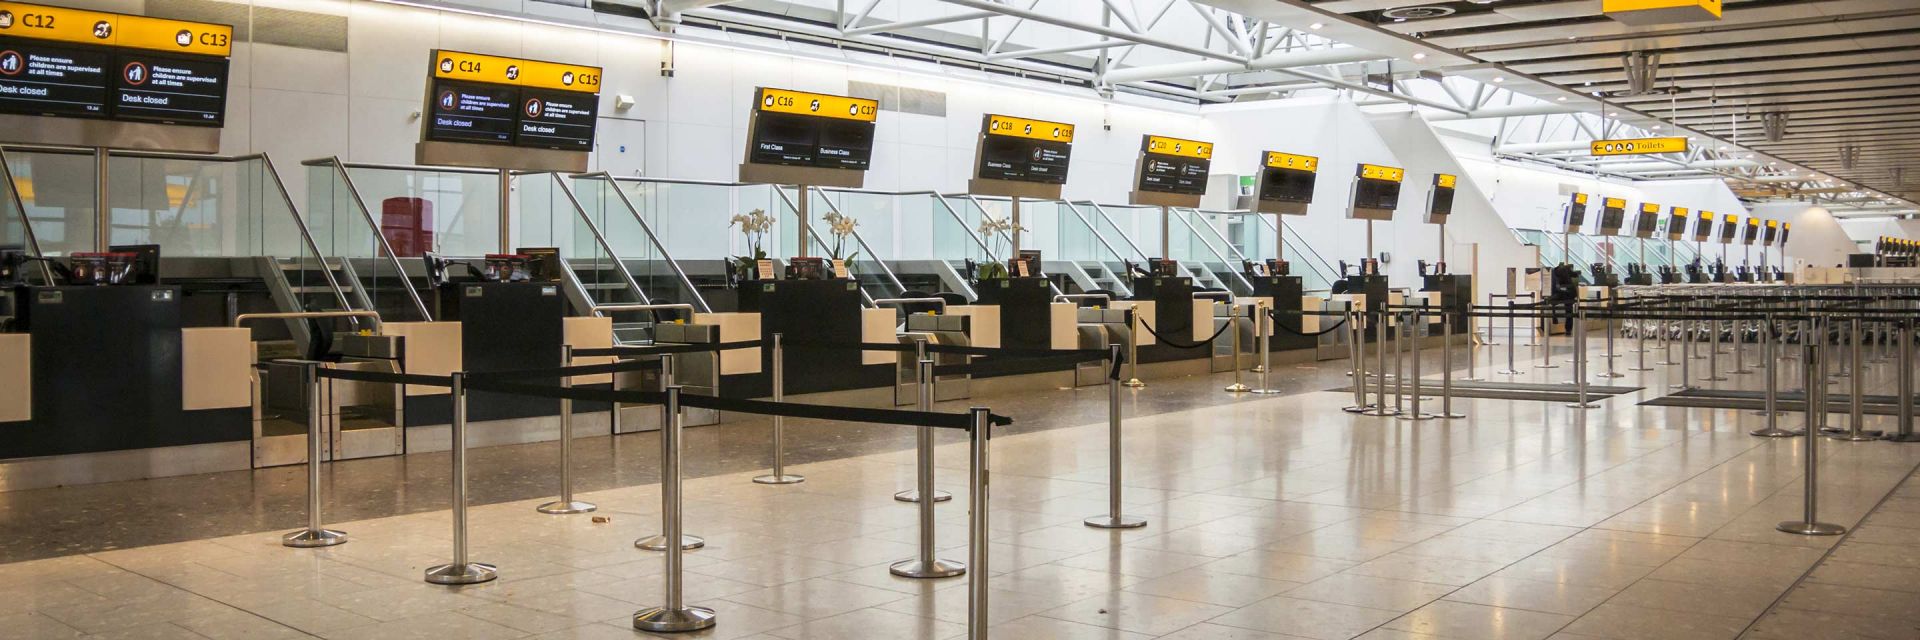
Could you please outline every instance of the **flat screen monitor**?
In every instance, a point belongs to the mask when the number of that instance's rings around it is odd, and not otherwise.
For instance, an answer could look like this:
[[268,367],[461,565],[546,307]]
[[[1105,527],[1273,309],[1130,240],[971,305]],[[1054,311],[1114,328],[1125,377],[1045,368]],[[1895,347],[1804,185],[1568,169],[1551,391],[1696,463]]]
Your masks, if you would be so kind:
[[1066,181],[1074,130],[1071,124],[1051,122],[989,114],[984,117],[975,176],[984,179],[1059,185]]
[[[1268,151],[1264,155],[1256,195],[1258,199],[1266,202],[1304,205],[1312,202],[1317,178],[1317,157]],[[1304,206],[1287,211],[1305,214]]]
[[130,49],[121,51],[115,62],[113,106],[115,119],[178,125],[218,127],[223,125],[228,82],[229,61],[224,57],[166,55]]
[[1689,211],[1686,207],[1671,207],[1669,213],[1667,231],[1667,239],[1676,241],[1684,239],[1688,229]]
[[1600,235],[1611,236],[1618,235],[1625,222],[1625,200],[1618,198],[1604,198],[1600,220]]
[[519,95],[520,107],[519,120],[514,141],[517,146],[577,151],[590,151],[593,147],[596,129],[598,98],[596,94],[528,88],[522,88]]
[[1205,195],[1213,145],[1206,142],[1149,135],[1144,137],[1137,175],[1136,190],[1184,195]]
[[1434,224],[1445,224],[1451,212],[1456,192],[1457,176],[1446,174],[1437,174],[1434,179],[1429,198],[1428,208],[1425,218],[1426,222]]
[[1566,208],[1563,222],[1565,233],[1577,233],[1585,223],[1585,218],[1589,200],[1589,195],[1582,193],[1574,193],[1571,198]]
[[1762,241],[1764,246],[1771,246],[1778,241],[1779,231],[1779,222],[1776,220],[1766,220],[1764,227],[1764,231]]
[[1783,246],[1787,243],[1790,236],[1791,228],[1791,223],[1782,222],[1779,240],[1780,245]]
[[871,167],[878,102],[873,100],[761,87],[757,90],[754,113],[750,121],[748,163],[814,167],[863,171]]
[[1740,238],[1743,245],[1752,245],[1759,239],[1761,226],[1759,219],[1750,216],[1745,219],[1745,224]]
[[1659,205],[1651,203],[1643,203],[1635,219],[1634,238],[1650,239],[1656,236],[1660,222]]
[[436,141],[512,145],[516,133],[519,109],[517,88],[504,85],[435,79],[432,90],[433,100],[429,121],[425,125],[425,139]]
[[123,282],[130,284],[158,284],[160,271],[160,244],[142,244],[140,245],[110,245],[109,252],[115,253],[129,253],[134,254],[132,267]]
[[1727,214],[1723,216],[1720,227],[1719,242],[1723,244],[1731,244],[1735,241],[1737,233],[1739,230],[1739,216],[1732,214]]
[[1398,207],[1401,185],[1405,173],[1404,169],[1379,165],[1362,164],[1357,167],[1349,216],[1356,219],[1390,220],[1394,211]]
[[103,118],[109,116],[109,70],[114,58],[112,51],[101,48],[65,47],[37,40],[21,38],[0,38],[0,112],[29,115]]
[[1717,216],[1713,212],[1707,211],[1700,211],[1696,219],[1693,234],[1693,240],[1696,242],[1705,242],[1710,241],[1712,237],[1712,233]]

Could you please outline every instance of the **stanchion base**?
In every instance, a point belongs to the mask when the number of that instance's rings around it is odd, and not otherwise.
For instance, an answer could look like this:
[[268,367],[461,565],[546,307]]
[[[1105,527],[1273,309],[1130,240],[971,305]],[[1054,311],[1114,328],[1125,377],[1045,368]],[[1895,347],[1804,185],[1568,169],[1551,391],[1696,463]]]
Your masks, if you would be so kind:
[[794,484],[804,482],[805,480],[804,476],[793,474],[776,475],[771,474],[756,477],[752,479],[753,483],[772,485]]
[[1450,419],[1459,419],[1468,417],[1467,414],[1455,412],[1447,413],[1439,414],[1439,417]]
[[712,609],[701,607],[684,607],[677,609],[670,609],[663,607],[653,607],[634,613],[632,620],[633,628],[640,631],[655,632],[682,632],[702,630],[714,627],[716,623],[716,614]]
[[1796,431],[1778,428],[1763,428],[1750,431],[1748,435],[1759,437],[1778,438],[1797,437],[1805,434],[1803,431]]
[[597,510],[597,505],[581,501],[556,501],[538,506],[535,511],[546,514],[559,515],[574,514],[592,512]]
[[[648,538],[636,540],[634,546],[640,549],[650,551],[664,551],[666,547],[666,539],[664,535],[656,535]],[[694,550],[704,547],[706,543],[702,537],[691,535],[683,535],[681,539],[682,550]]]
[[1436,419],[1442,416],[1438,414],[1428,413],[1403,413],[1397,416],[1397,419],[1407,421],[1422,421]]
[[1713,376],[1699,379],[1703,381],[1713,382],[1728,381],[1728,378],[1721,376]]
[[1249,393],[1266,395],[1267,394],[1279,394],[1284,392],[1278,389],[1270,389],[1260,388],[1258,389],[1249,389]]
[[1570,402],[1563,405],[1569,408],[1584,409],[1590,409],[1599,408],[1601,404],[1594,402],[1581,403],[1577,402]]
[[1598,378],[1605,378],[1609,379],[1626,377],[1625,375],[1617,372],[1604,372],[1594,375]]
[[1676,362],[1672,361],[1662,360],[1654,363],[1655,365],[1670,366],[1677,366],[1681,364],[1680,362]]
[[1373,405],[1361,405],[1357,406],[1348,406],[1341,409],[1342,411],[1353,414],[1362,414],[1373,409]]
[[1124,386],[1132,388],[1144,388],[1147,384],[1136,378],[1130,378],[1120,383]]
[[1231,393],[1245,393],[1253,390],[1245,384],[1235,383],[1224,388],[1223,391]]
[[1847,530],[1844,526],[1828,523],[1793,521],[1784,521],[1775,526],[1778,531],[1800,535],[1819,536],[1843,535]]
[[1883,432],[1876,430],[1862,431],[1857,434],[1849,430],[1833,430],[1823,429],[1821,434],[1832,440],[1848,442],[1860,442],[1881,440]]
[[448,564],[431,567],[425,571],[425,581],[433,584],[450,585],[459,585],[476,584],[491,581],[498,577],[497,568],[493,565],[482,563],[469,562],[464,564]]
[[1886,436],[1885,440],[1892,442],[1909,443],[1920,442],[1920,433],[1910,433],[1906,434],[1895,434]]
[[1400,411],[1396,409],[1370,408],[1359,413],[1362,415],[1377,417],[1391,417],[1399,415]]
[[1754,373],[1754,370],[1741,368],[1728,371],[1728,373],[1732,374],[1741,375],[1746,375]]
[[1630,367],[1626,370],[1636,372],[1644,372],[1653,371],[1656,369],[1653,367],[1637,367]]
[[1248,369],[1248,372],[1253,373],[1263,373],[1267,371],[1265,367],[1258,365],[1254,365]]
[[1084,526],[1106,529],[1127,529],[1142,528],[1147,525],[1147,521],[1143,518],[1128,516],[1099,515],[1087,518],[1083,521]]
[[966,571],[965,565],[959,562],[934,558],[930,566],[924,566],[920,560],[916,558],[897,562],[889,567],[889,572],[893,575],[907,578],[924,579],[932,579],[953,577],[963,575]]
[[[899,502],[912,503],[919,503],[919,495],[917,490],[907,490],[899,492],[894,495],[894,500]],[[952,500],[952,493],[942,490],[934,490],[934,503],[947,502]]]
[[1503,375],[1512,376],[1521,375],[1526,372],[1522,370],[1514,370],[1510,369],[1508,370],[1503,370],[1495,372],[1496,374]]
[[1548,363],[1534,365],[1536,369],[1553,369],[1560,368],[1560,365]]
[[282,541],[283,546],[298,548],[312,548],[332,546],[347,543],[349,538],[346,533],[336,530],[322,529],[317,531],[308,529],[289,533],[283,536]]

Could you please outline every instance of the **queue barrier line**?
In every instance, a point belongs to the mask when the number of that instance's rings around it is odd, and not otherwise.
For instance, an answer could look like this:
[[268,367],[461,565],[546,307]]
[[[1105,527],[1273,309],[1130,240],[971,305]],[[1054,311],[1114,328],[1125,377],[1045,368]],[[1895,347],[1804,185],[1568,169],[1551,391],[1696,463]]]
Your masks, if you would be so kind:
[[762,340],[750,340],[724,343],[685,343],[642,345],[623,345],[611,347],[580,349],[574,351],[574,357],[636,356],[712,352],[764,347]]
[[[682,396],[680,402],[683,406],[762,415],[954,429],[970,428],[970,416],[966,414],[823,405],[720,397],[687,394]],[[668,396],[666,392],[558,387],[532,383],[490,380],[470,380],[467,386],[470,390],[487,391],[535,397],[582,401],[615,402],[632,405],[664,405]],[[1010,417],[994,414],[989,421],[993,426],[1005,426],[1013,423]]]
[[[1231,321],[1223,325],[1210,336],[1203,340],[1190,343],[1183,343],[1175,341],[1160,334],[1144,318],[1139,320],[1139,325],[1158,340],[1161,344],[1178,349],[1194,349],[1206,347],[1211,344],[1229,329],[1236,324]],[[1229,316],[1229,320],[1237,319],[1238,316]]]

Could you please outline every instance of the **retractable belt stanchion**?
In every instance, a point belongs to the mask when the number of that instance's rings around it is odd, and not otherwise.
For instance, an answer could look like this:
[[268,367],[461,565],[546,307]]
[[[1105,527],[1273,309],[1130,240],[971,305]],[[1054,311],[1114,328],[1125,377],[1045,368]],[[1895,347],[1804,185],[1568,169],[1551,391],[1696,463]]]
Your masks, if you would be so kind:
[[[915,500],[918,506],[919,546],[917,557],[896,562],[888,570],[894,575],[910,578],[942,578],[960,575],[966,572],[965,564],[935,558],[935,504],[942,501],[933,488],[933,449],[931,432],[934,427],[918,427],[917,432],[917,462]],[[917,362],[918,392],[917,410],[924,412],[930,411],[933,399],[933,361],[925,356],[925,339],[919,341],[921,355]],[[919,496],[935,495],[935,500],[917,500]]]
[[1128,308],[1125,313],[1128,329],[1127,335],[1128,359],[1128,379],[1121,384],[1130,388],[1141,388],[1147,385],[1137,377],[1138,357],[1138,335],[1144,324],[1138,317],[1137,308]]
[[[1785,521],[1778,524],[1777,530],[1793,534],[1825,536],[1844,534],[1847,529],[1842,525],[1819,522],[1817,511],[1817,483],[1819,427],[1823,424],[1826,410],[1826,373],[1822,347],[1816,341],[1803,341],[1803,356],[1806,368],[1807,404],[1807,436],[1804,440],[1803,462],[1805,467],[1804,488],[1803,519],[1798,521]],[[1824,335],[1824,330],[1816,320],[1814,328]]]
[[[1776,366],[1766,366],[1764,373],[1766,377],[1765,382],[1764,409],[1759,413],[1765,418],[1765,427],[1750,431],[1750,435],[1762,437],[1792,437],[1800,434],[1793,431],[1782,429],[1778,426],[1778,387]],[[1776,362],[1776,340],[1772,335],[1775,322],[1772,316],[1768,315],[1763,322],[1763,327],[1760,333],[1764,356],[1768,363]]]
[[425,571],[425,580],[430,583],[448,585],[465,585],[490,581],[497,578],[497,568],[493,565],[469,561],[468,553],[467,480],[466,475],[467,453],[466,431],[467,425],[467,395],[464,372],[451,372],[452,419],[451,424],[451,499],[453,535],[453,559],[451,563],[432,567]]
[[1509,336],[1507,342],[1507,368],[1496,373],[1511,376],[1519,375],[1523,372],[1515,367],[1515,344],[1516,340],[1513,336],[1515,329],[1514,301],[1510,296],[1507,301],[1507,327]]
[[[1442,409],[1438,416],[1446,418],[1465,418],[1466,414],[1453,412],[1452,403],[1453,363],[1454,339],[1452,318],[1447,310],[1441,309],[1440,314],[1443,331],[1442,370],[1441,389]],[[1469,358],[1469,369],[1471,372],[1473,357],[1473,342],[1470,335],[1468,342]]]
[[[1693,388],[1691,384],[1691,361],[1696,358],[1693,347],[1694,341],[1694,333],[1691,320],[1682,319],[1679,324],[1681,328],[1682,348],[1679,362],[1681,369],[1679,379],[1675,382],[1668,385],[1670,390],[1685,390]],[[1691,301],[1683,302],[1681,311],[1684,315],[1695,308]]]
[[[803,482],[806,478],[797,474],[786,474],[784,464],[784,416],[774,415],[772,419],[772,466],[771,473],[753,478],[753,482],[761,484],[791,484]],[[775,332],[772,336],[771,353],[771,396],[774,402],[784,401],[784,363],[783,334]]]
[[[635,630],[654,632],[686,632],[714,627],[717,615],[711,608],[686,606],[683,597],[683,548],[675,545],[665,545],[664,592],[665,604],[640,610],[632,615],[632,625]],[[662,441],[662,482],[664,538],[669,540],[683,537],[681,494],[682,489],[680,396],[683,390],[677,385],[667,386],[661,419]]]
[[[573,403],[571,399],[562,397],[560,401],[560,432],[560,492],[558,501],[543,504],[535,509],[541,513],[560,515],[582,513],[596,511],[597,505],[573,499]],[[561,345],[561,365],[569,368],[573,364],[572,345]],[[560,385],[563,389],[571,389],[573,379],[569,376],[561,376]]]
[[[1109,464],[1109,512],[1104,515],[1089,517],[1083,521],[1086,526],[1109,529],[1127,529],[1144,527],[1147,523],[1144,518],[1124,516],[1122,512],[1122,489],[1123,485],[1122,462],[1122,410],[1119,380],[1114,376],[1109,376],[1108,388]],[[1120,356],[1119,346],[1112,346],[1108,367],[1110,371]]]
[[1733,342],[1733,352],[1735,357],[1734,368],[1730,373],[1738,375],[1746,375],[1754,372],[1746,366],[1744,354],[1746,348],[1745,331],[1745,322],[1740,320],[1733,320],[1730,337]]
[[[946,502],[952,499],[951,492],[931,489],[932,479],[934,472],[934,447],[931,427],[920,427],[916,435],[916,488],[898,492],[893,496],[897,502],[918,503],[924,486],[930,491],[934,502]],[[917,407],[919,411],[932,411],[934,379],[931,362],[927,350],[927,337],[923,335],[914,335],[916,346],[916,382],[919,392]]]
[[[1269,384],[1269,375],[1272,369],[1270,360],[1271,352],[1270,336],[1277,328],[1277,320],[1274,316],[1274,309],[1263,309],[1258,313],[1255,322],[1256,339],[1260,355],[1258,388],[1251,390],[1256,394],[1278,394],[1280,390],[1271,388]],[[1313,341],[1318,342],[1317,336]]]
[[[1716,314],[1706,323],[1709,328],[1708,373],[1702,380],[1711,382],[1728,381],[1726,377],[1722,375],[1719,366],[1719,360],[1721,341],[1721,322]],[[1718,309],[1711,309],[1710,313],[1718,314]]]
[[1864,380],[1867,376],[1863,359],[1863,342],[1862,319],[1857,316],[1849,320],[1849,359],[1853,372],[1849,382],[1849,421],[1847,429],[1828,432],[1827,436],[1837,440],[1853,442],[1876,440],[1880,439],[1881,431],[1865,429],[1864,399],[1865,395]]
[[[1662,319],[1657,321],[1659,341],[1663,359],[1654,363],[1658,365],[1671,366],[1680,364],[1674,360],[1672,328],[1673,324],[1671,320]],[[1662,304],[1664,310],[1668,305]]]
[[1637,354],[1636,359],[1636,365],[1628,369],[1629,371],[1642,372],[1652,371],[1646,360],[1646,355],[1651,349],[1647,348],[1646,339],[1649,324],[1657,324],[1657,321],[1643,318],[1637,323],[1636,338],[1637,345],[1633,351]]
[[1615,317],[1618,304],[1610,294],[1605,301],[1609,312],[1605,323],[1606,335],[1605,349],[1606,371],[1598,375],[1598,377],[1611,379],[1625,377],[1615,370],[1615,361],[1617,357],[1615,350],[1616,341],[1615,336],[1617,324]]
[[1427,306],[1424,301],[1418,311],[1409,311],[1409,317],[1413,318],[1408,330],[1410,334],[1410,354],[1411,402],[1410,411],[1401,415],[1399,419],[1417,421],[1433,419],[1441,416],[1421,411],[1421,402],[1422,393],[1421,348],[1422,332],[1426,325],[1425,315]]
[[972,422],[969,434],[969,562],[975,570],[968,577],[967,635],[969,640],[986,640],[988,636],[989,574],[989,523],[988,496],[990,488],[989,466],[990,440],[990,415],[987,408],[975,407],[970,410]]
[[[1544,350],[1544,357],[1533,366],[1537,369],[1551,369],[1560,367],[1554,361],[1552,328],[1554,323],[1551,319],[1544,325],[1539,324],[1539,320],[1535,318],[1534,322],[1536,327],[1544,326],[1544,330],[1540,330],[1540,336],[1533,350],[1537,354]],[[1554,308],[1551,305],[1545,308]]]
[[[668,497],[666,490],[667,483],[671,478],[677,493],[678,479],[678,459],[679,433],[669,433],[669,421],[662,420],[660,440],[662,451],[662,499],[663,505],[662,534],[638,540],[633,544],[638,548],[651,551],[664,551],[670,546],[666,541],[676,539],[680,541],[680,548],[690,550],[705,547],[705,540],[698,536],[684,534],[679,522],[667,522],[668,514],[678,512],[678,495]],[[671,391],[680,389],[675,382],[675,363],[673,354],[660,354],[664,388]],[[679,402],[672,404],[672,424],[679,425]],[[671,455],[674,469],[669,470],[666,461]],[[671,536],[665,531],[670,525],[676,529]]]
[[1585,322],[1586,308],[1577,304],[1572,308],[1571,340],[1573,347],[1573,356],[1571,364],[1574,376],[1573,383],[1576,387],[1577,401],[1566,405],[1571,408],[1584,409],[1597,408],[1599,404],[1588,401],[1587,369],[1588,365]]
[[1920,442],[1920,436],[1914,432],[1915,406],[1913,384],[1915,362],[1914,357],[1915,321],[1911,318],[1903,318],[1897,327],[1898,333],[1897,338],[1894,342],[1898,351],[1894,359],[1898,368],[1895,393],[1897,400],[1897,424],[1896,433],[1887,437],[1888,440],[1905,443]]
[[1365,330],[1362,311],[1349,307],[1347,311],[1347,319],[1349,338],[1349,352],[1352,368],[1350,373],[1354,398],[1354,405],[1342,408],[1349,413],[1365,413],[1370,407],[1366,399],[1366,389],[1367,385],[1364,348]]
[[1383,309],[1377,314],[1369,314],[1377,317],[1375,321],[1376,347],[1376,368],[1377,390],[1375,403],[1368,410],[1361,412],[1365,415],[1385,417],[1394,415],[1398,412],[1387,404],[1387,356],[1389,337],[1388,311]]
[[1394,414],[1399,415],[1406,413],[1406,385],[1407,379],[1405,363],[1403,356],[1409,342],[1408,338],[1412,331],[1411,324],[1407,319],[1411,317],[1411,312],[1402,310],[1398,312],[1389,312],[1394,314],[1392,363],[1394,374]]
[[282,544],[289,547],[304,548],[326,547],[346,543],[349,537],[343,532],[323,527],[322,482],[321,464],[324,457],[322,441],[326,434],[324,427],[324,406],[325,402],[318,362],[300,360],[299,364],[306,383],[308,416],[307,451],[307,509],[308,523],[306,529],[286,534],[282,538]]
[[1230,345],[1231,353],[1230,361],[1234,380],[1232,384],[1223,390],[1230,393],[1244,393],[1252,390],[1242,382],[1241,365],[1240,361],[1242,346],[1237,316],[1237,309],[1239,305],[1230,300],[1227,305],[1228,309],[1227,321],[1229,333],[1231,333]]

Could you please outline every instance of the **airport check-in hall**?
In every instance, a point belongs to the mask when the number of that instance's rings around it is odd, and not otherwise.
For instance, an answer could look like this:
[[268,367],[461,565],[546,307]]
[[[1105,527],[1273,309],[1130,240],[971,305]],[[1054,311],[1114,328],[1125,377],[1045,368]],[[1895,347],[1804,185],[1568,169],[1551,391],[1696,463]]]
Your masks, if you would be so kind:
[[643,639],[1616,640],[1920,638],[1920,441],[1915,416],[1920,330],[1919,5],[1889,0],[540,0],[0,0],[0,636],[11,638]]

